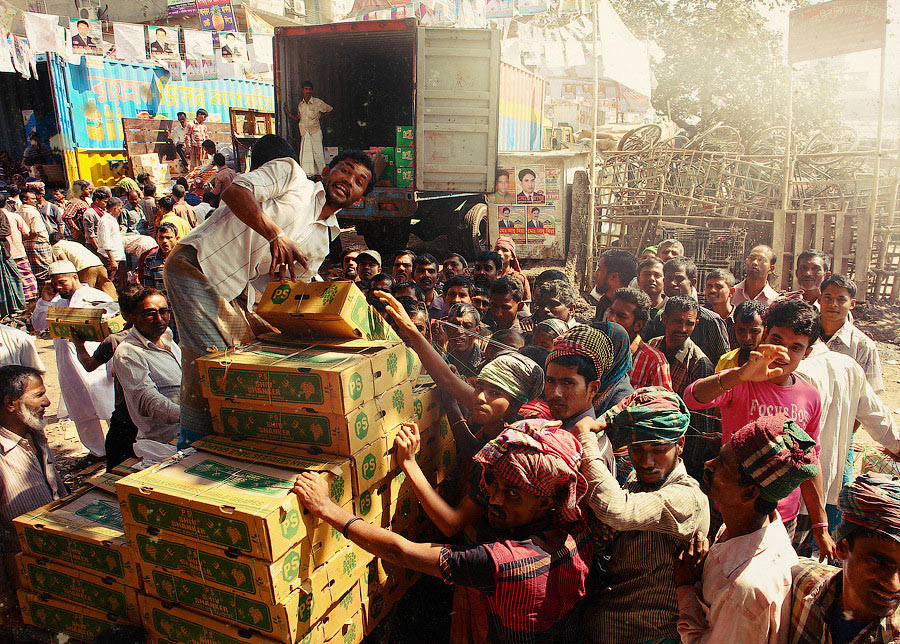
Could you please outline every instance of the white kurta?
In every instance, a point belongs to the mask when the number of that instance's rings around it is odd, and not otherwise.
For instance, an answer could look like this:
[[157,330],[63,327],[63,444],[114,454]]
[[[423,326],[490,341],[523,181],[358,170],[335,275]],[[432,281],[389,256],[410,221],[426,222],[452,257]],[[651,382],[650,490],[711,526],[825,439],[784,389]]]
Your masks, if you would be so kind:
[[[114,407],[114,394],[113,379],[105,365],[88,374],[79,361],[73,343],[63,339],[54,339],[59,384],[62,398],[69,415],[76,427],[80,440],[90,453],[99,456],[105,455],[105,438],[100,421],[109,421]],[[118,307],[106,293],[88,286],[81,286],[69,300],[56,296],[50,303],[39,297],[31,320],[35,329],[41,331],[48,329],[47,316],[50,306],[67,306],[87,308],[104,308],[111,311],[117,311]],[[87,353],[92,354],[99,344],[95,342],[85,342]]]

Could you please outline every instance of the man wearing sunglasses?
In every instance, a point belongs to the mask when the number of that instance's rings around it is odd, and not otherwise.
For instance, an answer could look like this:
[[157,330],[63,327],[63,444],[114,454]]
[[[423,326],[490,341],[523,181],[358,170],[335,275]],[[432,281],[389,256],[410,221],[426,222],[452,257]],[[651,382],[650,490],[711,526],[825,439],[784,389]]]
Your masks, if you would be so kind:
[[134,296],[133,329],[116,350],[113,360],[114,371],[122,386],[129,414],[138,431],[133,453],[147,465],[174,454],[175,448],[170,443],[178,434],[180,415],[180,390],[182,378],[181,351],[169,328],[170,312],[168,299],[156,288],[146,288]]

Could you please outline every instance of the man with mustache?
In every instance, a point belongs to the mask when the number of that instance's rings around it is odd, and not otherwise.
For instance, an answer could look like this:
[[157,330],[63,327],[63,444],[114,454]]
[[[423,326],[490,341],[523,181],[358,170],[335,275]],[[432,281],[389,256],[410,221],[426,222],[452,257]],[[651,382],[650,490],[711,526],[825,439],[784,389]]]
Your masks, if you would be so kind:
[[[684,447],[690,416],[680,396],[660,387],[640,388],[594,421],[580,421],[573,432],[583,447],[581,471],[588,483],[587,504],[596,517],[615,531],[603,586],[585,608],[583,623],[589,641],[616,644],[677,639],[678,608],[671,570],[677,556],[697,534],[706,535],[709,527],[709,504],[697,482],[687,474],[680,456]],[[622,488],[601,459],[591,431],[606,431],[617,447],[626,446],[634,469]]]
[[762,342],[765,334],[765,326],[763,320],[768,306],[758,300],[747,300],[733,309],[732,330],[735,348],[721,356],[715,368],[717,372],[725,369],[742,366],[749,358],[751,351],[755,350]]
[[15,517],[43,506],[68,494],[66,486],[58,472],[44,432],[46,409],[51,405],[41,372],[33,368],[17,365],[0,367],[0,480],[0,593],[5,605],[16,606],[15,593],[11,581],[15,579],[13,554],[20,549],[12,521]]
[[745,279],[736,285],[730,302],[735,306],[746,300],[755,300],[760,301],[768,305],[774,302],[779,297],[779,293],[768,284],[768,276],[774,274],[777,258],[771,247],[764,245],[760,245],[752,249],[744,262]]
[[424,293],[429,318],[433,320],[446,318],[447,314],[447,308],[443,299],[436,291],[439,267],[435,257],[428,253],[423,253],[415,257],[412,277]]
[[842,562],[842,569],[803,559],[793,569],[790,599],[791,609],[788,641],[798,644],[817,644],[821,642],[852,642],[856,644],[870,644],[900,641],[900,581],[897,571],[900,566],[900,482],[885,476],[868,473],[859,476],[842,490],[839,501],[842,520],[835,533],[838,557]]
[[683,644],[734,643],[774,644],[787,641],[784,632],[790,620],[790,602],[791,568],[799,562],[783,523],[775,510],[778,503],[804,482],[817,475],[816,443],[795,423],[783,414],[759,418],[737,430],[722,448],[720,455],[706,464],[700,485],[721,512],[724,524],[712,546],[699,533],[675,563],[674,574],[679,612],[677,629]]
[[[727,443],[734,431],[747,423],[762,417],[780,413],[786,414],[817,443],[820,431],[821,399],[816,388],[793,374],[803,358],[808,356],[820,331],[818,311],[801,300],[779,300],[767,310],[765,318],[766,335],[763,342],[755,351],[751,351],[747,362],[741,367],[722,371],[692,383],[685,391],[684,398],[688,408],[696,411],[718,407],[722,418],[722,442]],[[779,504],[778,510],[789,534],[793,537],[799,512],[801,494],[808,510],[813,529],[813,536],[822,554],[830,559],[835,556],[835,546],[829,535],[821,475],[817,474]]]
[[329,251],[331,242],[341,234],[336,212],[361,200],[374,184],[372,159],[358,151],[347,151],[334,158],[320,182],[311,182],[294,158],[294,151],[284,138],[266,134],[252,147],[249,172],[238,176],[222,195],[220,207],[181,240],[168,257],[164,273],[165,287],[178,325],[184,375],[180,399],[181,447],[212,431],[209,407],[201,392],[196,358],[212,350],[222,350],[252,341],[264,327],[252,312],[254,289],[262,291],[271,279],[311,280]]

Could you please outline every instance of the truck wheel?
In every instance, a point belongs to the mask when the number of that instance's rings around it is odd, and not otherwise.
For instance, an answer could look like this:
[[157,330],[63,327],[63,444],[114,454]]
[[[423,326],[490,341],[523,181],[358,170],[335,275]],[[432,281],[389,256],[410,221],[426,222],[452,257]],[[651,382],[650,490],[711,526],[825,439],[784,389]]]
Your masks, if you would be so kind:
[[385,257],[391,256],[394,252],[406,248],[410,234],[410,220],[405,219],[394,221],[380,221],[361,223],[356,226],[357,232],[363,236],[369,249],[376,250]]
[[465,257],[472,258],[480,252],[488,249],[488,216],[487,205],[479,202],[467,211],[454,236],[454,244]]

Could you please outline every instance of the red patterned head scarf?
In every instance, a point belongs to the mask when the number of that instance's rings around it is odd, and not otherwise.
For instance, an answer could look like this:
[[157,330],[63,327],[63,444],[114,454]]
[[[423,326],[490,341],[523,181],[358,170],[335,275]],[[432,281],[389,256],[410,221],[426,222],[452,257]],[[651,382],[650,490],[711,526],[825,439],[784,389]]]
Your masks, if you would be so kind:
[[516,253],[516,242],[510,236],[499,236],[494,245],[495,249],[502,248],[510,251],[512,254],[510,261],[510,268],[517,272],[521,272],[520,265]]
[[579,471],[582,450],[581,445],[571,433],[561,429],[561,422],[536,419],[529,419],[513,423],[495,439],[489,442],[474,456],[474,460],[484,466],[481,483],[482,491],[487,497],[487,482],[484,475],[489,472],[502,478],[518,488],[536,496],[556,500],[555,519],[560,523],[579,522],[582,516],[579,503],[586,493],[587,483]]

